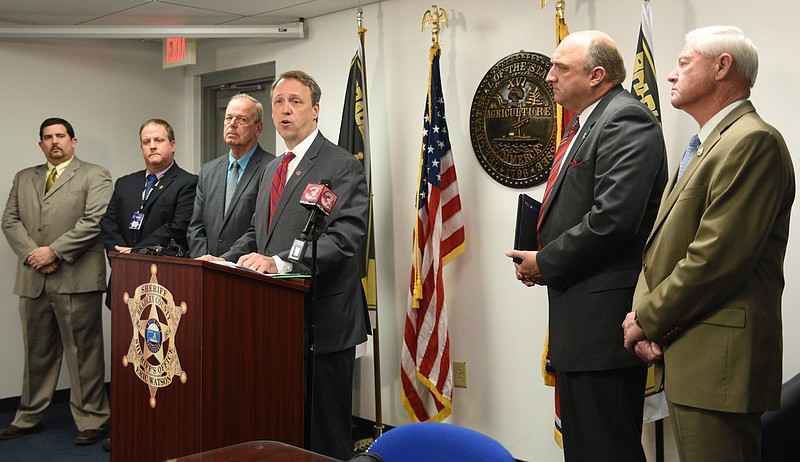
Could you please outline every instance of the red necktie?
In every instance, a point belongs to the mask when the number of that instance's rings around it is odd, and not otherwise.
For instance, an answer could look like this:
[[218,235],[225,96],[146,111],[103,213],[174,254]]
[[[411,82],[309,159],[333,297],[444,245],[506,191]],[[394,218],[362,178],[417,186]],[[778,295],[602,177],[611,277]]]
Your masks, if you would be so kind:
[[548,206],[552,188],[559,174],[562,162],[570,144],[571,140],[579,130],[580,126],[578,117],[575,117],[574,121],[569,131],[565,134],[560,143],[554,158],[553,165],[547,181],[545,192],[543,197],[541,209],[539,213],[537,224],[537,233],[541,225],[545,213]]
[[296,158],[295,154],[290,151],[285,154],[283,159],[275,173],[273,179],[270,197],[270,223],[285,186],[288,169],[288,165],[292,159]]

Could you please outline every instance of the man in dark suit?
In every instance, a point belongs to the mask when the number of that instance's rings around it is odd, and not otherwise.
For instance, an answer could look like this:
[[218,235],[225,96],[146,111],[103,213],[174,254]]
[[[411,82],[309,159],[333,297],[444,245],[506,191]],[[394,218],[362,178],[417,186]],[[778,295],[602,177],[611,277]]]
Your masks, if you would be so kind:
[[73,153],[78,141],[70,122],[59,118],[50,118],[41,123],[39,145],[47,160],[45,164],[24,169],[15,176],[2,219],[2,228],[11,248],[18,256],[17,272],[14,292],[19,295],[25,356],[22,393],[19,408],[11,425],[0,430],[0,439],[14,438],[42,429],[58,380],[63,356],[65,356],[71,384],[70,403],[73,417],[80,432],[75,441],[79,445],[94,444],[106,434],[110,411],[104,387],[105,372],[101,304],[106,285],[104,252],[99,238],[100,222],[112,193],[111,175],[105,168],[79,160]]
[[[174,160],[176,144],[173,128],[163,119],[149,119],[140,126],[140,146],[144,158],[146,169],[121,177],[116,181],[113,194],[105,215],[100,222],[101,230],[100,238],[107,252],[114,250],[127,253],[136,248],[159,245],[167,248],[171,240],[188,250],[186,231],[192,215],[197,177],[180,168]],[[110,308],[113,304],[110,284],[106,296],[106,306]],[[106,439],[103,444],[105,450],[110,447],[110,439]]]
[[[321,90],[313,78],[301,71],[288,71],[276,79],[271,90],[272,116],[275,127],[285,142],[287,153],[270,163],[265,170],[259,192],[252,224],[247,231],[222,258],[262,273],[310,272],[312,252],[306,252],[304,259],[292,265],[287,254],[304,227],[309,212],[298,203],[307,185],[327,178],[338,198],[327,221],[327,226],[319,238],[317,256],[317,297],[313,310],[316,327],[314,365],[313,414],[311,420],[311,437],[306,447],[314,451],[344,460],[351,459],[353,452],[351,431],[353,374],[355,346],[365,341],[368,329],[366,304],[360,279],[356,254],[366,233],[368,209],[368,194],[362,166],[352,154],[327,140],[317,128]],[[271,195],[275,178],[282,175],[287,180],[279,198]]]
[[[100,237],[107,252],[114,250],[127,253],[133,248],[157,245],[167,247],[172,239],[187,250],[186,231],[193,209],[197,176],[187,172],[174,163],[174,154],[176,145],[173,128],[163,119],[150,119],[140,126],[140,145],[145,163],[146,169],[121,177],[116,181],[114,191],[106,213],[100,223],[101,229]],[[106,299],[106,305],[110,307],[110,292]]]
[[579,130],[560,147],[545,194],[539,225],[540,250],[527,252],[510,251],[506,255],[524,259],[515,268],[517,278],[527,285],[547,285],[549,301],[549,358],[557,372],[565,461],[645,461],[641,438],[646,365],[619,345],[622,338],[620,323],[630,309],[644,243],[651,228],[666,180],[666,159],[664,142],[658,121],[648,109],[620,86],[625,77],[625,69],[620,53],[612,39],[602,32],[586,31],[568,35],[554,52],[547,80],[552,84],[556,101],[576,114],[571,124],[579,120]]
[[667,80],[672,83],[671,103],[697,120],[699,131],[670,181],[643,255],[643,263],[631,311],[624,323],[626,346],[648,361],[663,360],[656,368],[656,379],[662,378],[680,458],[682,462],[709,461],[760,461],[761,412],[780,408],[782,374],[781,299],[784,286],[783,270],[795,184],[794,170],[786,143],[779,132],[761,119],[748,99],[757,75],[758,58],[755,46],[737,27],[709,27],[689,32],[675,68]]
[[219,255],[229,250],[233,243],[249,228],[255,208],[256,197],[262,172],[273,156],[262,149],[258,143],[258,136],[262,132],[264,111],[262,104],[248,94],[237,94],[231,98],[226,110],[223,130],[225,142],[231,147],[227,156],[222,156],[203,165],[200,170],[193,213],[187,232],[190,256],[197,257],[208,254]]

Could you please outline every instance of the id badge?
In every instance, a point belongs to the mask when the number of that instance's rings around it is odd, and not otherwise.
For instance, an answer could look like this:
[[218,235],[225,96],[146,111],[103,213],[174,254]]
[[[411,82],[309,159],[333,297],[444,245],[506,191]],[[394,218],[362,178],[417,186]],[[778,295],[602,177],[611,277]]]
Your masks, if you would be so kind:
[[144,214],[139,211],[135,211],[132,215],[129,225],[129,229],[133,230],[137,230],[141,229],[142,223],[144,218]]

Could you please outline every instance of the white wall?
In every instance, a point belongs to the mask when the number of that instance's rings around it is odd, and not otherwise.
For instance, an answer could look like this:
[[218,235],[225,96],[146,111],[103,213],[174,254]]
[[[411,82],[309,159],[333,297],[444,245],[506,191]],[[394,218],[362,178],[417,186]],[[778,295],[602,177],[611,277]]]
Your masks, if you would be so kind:
[[[442,72],[449,127],[464,207],[467,251],[445,268],[446,303],[448,307],[452,358],[469,362],[469,389],[456,389],[451,421],[488,434],[506,445],[515,457],[529,462],[562,460],[561,452],[552,441],[552,390],[542,385],[538,365],[547,321],[545,289],[519,285],[503,252],[510,247],[516,198],[520,191],[497,184],[481,168],[474,155],[469,135],[469,111],[474,93],[485,72],[500,59],[521,49],[551,55],[554,47],[554,0],[542,11],[535,0],[461,1],[442,6],[450,16],[450,27],[442,32]],[[24,53],[18,42],[0,42],[1,81],[32,80],[40,84],[29,96],[16,91],[2,110],[6,113],[0,150],[9,161],[6,176],[0,176],[0,190],[9,187],[13,171],[42,159],[35,146],[35,130],[48,108],[71,108],[81,144],[93,136],[97,161],[110,162],[100,152],[135,154],[133,137],[140,121],[165,105],[168,120],[184,118],[179,142],[184,139],[191,158],[179,161],[196,172],[199,155],[199,74],[275,60],[278,72],[299,67],[314,76],[323,88],[320,128],[331,140],[337,138],[349,62],[356,48],[355,10],[308,20],[308,39],[271,45],[254,39],[199,42],[197,66],[186,69],[179,83],[175,71],[160,71],[158,50],[128,43],[95,48],[83,54],[106,92],[98,103],[95,88],[78,89],[84,77],[71,47],[55,47],[49,43],[28,44]],[[382,371],[382,404],[384,423],[395,426],[409,421],[400,401],[399,360],[411,257],[411,238],[423,111],[427,83],[430,30],[419,32],[420,19],[431,3],[420,0],[389,0],[364,7],[373,156]],[[654,48],[659,78],[664,131],[673,167],[696,126],[692,119],[670,107],[667,77],[683,42],[683,34],[692,28],[713,24],[736,24],[752,37],[761,54],[761,71],[752,99],[762,116],[783,132],[791,150],[800,157],[800,138],[787,114],[800,104],[800,98],[791,85],[800,80],[800,64],[794,58],[798,32],[776,26],[800,21],[800,7],[795,2],[730,0],[722,3],[697,0],[670,2],[654,0]],[[567,0],[566,17],[571,30],[601,28],[618,40],[630,72],[640,20],[640,0]],[[800,299],[800,267],[797,262],[800,229],[794,225],[787,256],[784,306],[785,378],[800,372],[800,315],[794,307]],[[19,371],[18,317],[11,289],[11,263],[0,269],[4,310],[0,311],[0,349],[6,371]],[[355,415],[374,418],[371,354],[357,372]],[[72,70],[67,91],[50,87],[44,71]],[[0,377],[0,396],[19,395],[19,380],[10,372]],[[138,159],[116,169],[115,177],[139,166]],[[10,152],[31,152],[37,157],[22,161]],[[10,263],[11,252],[2,241],[0,251]],[[644,436],[648,447],[652,447],[652,428]],[[527,192],[541,198],[542,185]],[[103,101],[114,98],[111,110]],[[10,57],[19,67],[5,65]],[[24,141],[17,133],[31,133]],[[676,460],[670,451],[667,460]]]
[[[0,42],[0,80],[3,84],[0,133],[0,158],[2,162],[0,177],[0,192],[3,207],[15,173],[24,168],[45,162],[44,155],[37,145],[39,124],[45,119],[53,116],[67,119],[74,127],[78,143],[75,153],[80,159],[106,166],[115,180],[120,176],[145,167],[138,143],[138,129],[143,121],[153,117],[164,118],[174,126],[177,139],[176,159],[180,164],[195,163],[194,151],[185,149],[181,139],[188,136],[183,123],[184,84],[182,70],[161,71],[160,43],[119,40],[107,45],[95,41],[15,40]],[[3,237],[0,241],[0,360],[3,372],[0,376],[0,398],[19,396],[21,392],[23,353],[17,297],[12,293],[17,258]],[[110,372],[109,354],[110,346],[109,334],[110,318],[108,310],[103,309],[106,345],[106,368]],[[64,367],[58,388],[69,388],[69,380]]]

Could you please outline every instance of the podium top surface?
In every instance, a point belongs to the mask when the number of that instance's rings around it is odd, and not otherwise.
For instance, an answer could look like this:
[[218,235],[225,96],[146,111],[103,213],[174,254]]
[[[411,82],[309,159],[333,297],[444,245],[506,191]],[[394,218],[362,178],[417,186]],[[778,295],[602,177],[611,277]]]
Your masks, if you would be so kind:
[[124,260],[128,260],[161,264],[169,264],[207,269],[213,271],[231,274],[241,277],[261,281],[269,281],[272,283],[302,291],[303,292],[308,292],[310,288],[310,278],[295,278],[283,277],[277,278],[273,276],[253,271],[242,267],[211,262],[196,259],[148,255],[124,253],[113,251],[109,253],[109,258],[113,270],[114,261]]

